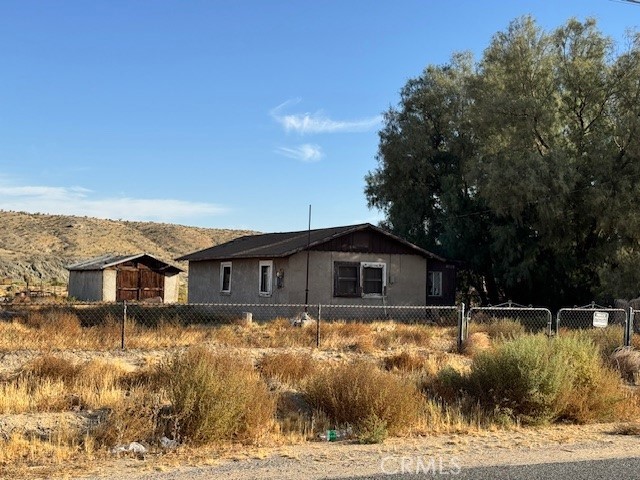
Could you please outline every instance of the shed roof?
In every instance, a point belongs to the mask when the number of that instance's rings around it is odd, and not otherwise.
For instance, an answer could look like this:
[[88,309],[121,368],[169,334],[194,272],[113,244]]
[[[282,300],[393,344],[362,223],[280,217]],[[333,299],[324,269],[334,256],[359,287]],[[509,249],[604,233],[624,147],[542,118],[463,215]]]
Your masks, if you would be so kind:
[[137,260],[149,266],[157,271],[173,274],[181,272],[183,269],[163,261],[152,255],[147,253],[140,253],[133,255],[121,255],[109,254],[75,263],[66,267],[68,271],[91,271],[102,270],[113,267],[126,262]]
[[403,239],[369,223],[353,225],[292,232],[272,233],[243,236],[225,243],[179,257],[176,261],[193,261],[216,260],[247,258],[278,258],[287,257],[307,249],[307,244],[312,248],[344,235],[359,231],[370,229],[401,243],[419,255],[444,261],[446,260]]

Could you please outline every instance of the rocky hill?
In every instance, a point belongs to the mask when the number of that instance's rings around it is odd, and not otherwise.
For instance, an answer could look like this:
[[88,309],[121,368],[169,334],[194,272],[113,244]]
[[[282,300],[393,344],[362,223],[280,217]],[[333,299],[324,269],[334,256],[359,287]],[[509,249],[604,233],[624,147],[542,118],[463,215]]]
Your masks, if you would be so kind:
[[58,282],[66,283],[68,275],[65,265],[109,253],[124,254],[149,253],[163,260],[185,267],[172,260],[184,254],[225,242],[237,237],[256,232],[193,227],[162,223],[106,220],[96,218],[0,211],[0,283],[23,282],[27,278],[34,284]]

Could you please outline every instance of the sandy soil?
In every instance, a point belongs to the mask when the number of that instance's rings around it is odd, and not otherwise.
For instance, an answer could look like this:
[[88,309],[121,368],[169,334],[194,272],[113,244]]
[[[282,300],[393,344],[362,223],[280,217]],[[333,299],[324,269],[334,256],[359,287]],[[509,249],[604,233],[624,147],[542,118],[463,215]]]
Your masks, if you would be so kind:
[[298,479],[342,478],[349,476],[399,472],[404,467],[409,472],[421,465],[433,465],[451,473],[457,468],[463,469],[478,466],[531,464],[625,457],[640,457],[640,435],[615,435],[616,423],[583,426],[558,426],[465,434],[445,435],[403,439],[390,439],[381,445],[357,445],[347,441],[331,443],[321,441],[269,449],[253,449],[244,453],[228,454],[223,458],[210,457],[190,462],[191,466],[173,466],[148,458],[144,460],[121,459],[106,469],[100,467],[100,472],[77,478],[102,479],[113,477],[141,480],[180,480],[223,477],[227,480],[246,480],[259,478]]

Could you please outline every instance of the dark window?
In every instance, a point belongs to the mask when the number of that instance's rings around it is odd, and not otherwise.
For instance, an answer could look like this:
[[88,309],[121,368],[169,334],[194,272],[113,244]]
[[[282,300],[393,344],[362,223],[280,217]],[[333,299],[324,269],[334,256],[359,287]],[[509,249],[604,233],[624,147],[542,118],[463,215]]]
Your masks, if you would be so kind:
[[259,293],[262,295],[271,295],[272,275],[272,269],[273,263],[270,261],[259,261],[260,273],[259,271],[260,276]]
[[383,268],[380,266],[363,266],[363,294],[370,294],[383,295],[384,291],[383,290],[384,285],[383,278]]
[[359,263],[335,262],[334,265],[334,296],[353,297],[360,296],[359,267],[360,267]]
[[428,288],[429,296],[439,297],[442,296],[442,272],[438,271],[430,271],[428,274]]
[[231,278],[232,266],[230,262],[225,262],[221,264],[221,291],[225,293],[230,293],[231,289]]

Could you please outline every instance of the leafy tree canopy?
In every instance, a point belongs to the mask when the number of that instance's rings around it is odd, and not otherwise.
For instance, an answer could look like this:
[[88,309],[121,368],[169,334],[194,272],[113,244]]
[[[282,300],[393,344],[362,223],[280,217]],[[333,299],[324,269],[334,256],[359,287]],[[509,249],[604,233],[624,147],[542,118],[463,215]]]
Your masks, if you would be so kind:
[[370,207],[379,208],[385,215],[384,226],[423,247],[464,262],[463,289],[473,288],[485,303],[510,299],[520,303],[557,307],[640,294],[640,283],[628,284],[620,278],[640,278],[640,248],[640,217],[637,210],[640,198],[640,35],[631,36],[625,50],[620,54],[611,39],[600,33],[594,20],[570,20],[554,31],[543,31],[530,16],[514,20],[505,31],[496,33],[478,63],[467,53],[454,54],[447,65],[428,66],[419,77],[409,80],[401,91],[399,105],[384,113],[384,125],[379,134],[378,167],[366,176],[365,193]]

